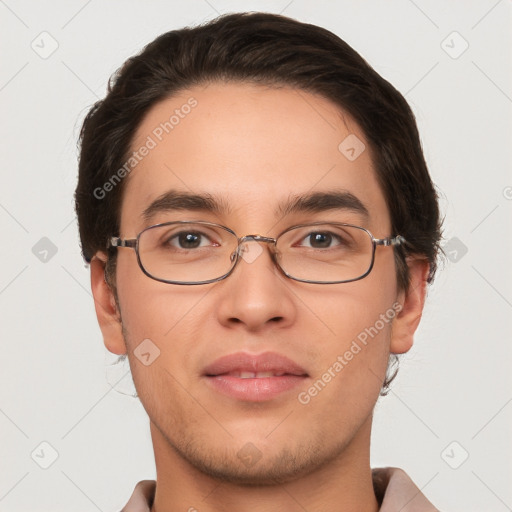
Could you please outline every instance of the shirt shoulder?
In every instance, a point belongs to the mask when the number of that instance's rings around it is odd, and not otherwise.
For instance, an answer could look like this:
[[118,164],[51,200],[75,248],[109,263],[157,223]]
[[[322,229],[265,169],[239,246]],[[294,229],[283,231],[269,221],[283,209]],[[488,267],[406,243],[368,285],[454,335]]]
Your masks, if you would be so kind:
[[376,496],[381,503],[380,512],[439,512],[437,508],[429,501],[403,469],[391,467],[375,468],[372,471],[373,482]]
[[137,483],[129,500],[120,512],[150,512],[153,503],[156,487],[156,480],[142,480]]

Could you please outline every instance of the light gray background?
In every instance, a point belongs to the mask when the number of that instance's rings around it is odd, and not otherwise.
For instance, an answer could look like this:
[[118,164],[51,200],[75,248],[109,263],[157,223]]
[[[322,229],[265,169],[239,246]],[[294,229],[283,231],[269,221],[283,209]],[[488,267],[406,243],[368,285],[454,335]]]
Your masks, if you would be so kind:
[[[372,464],[403,467],[436,505],[444,511],[512,511],[510,428],[512,424],[511,329],[512,292],[510,267],[511,253],[512,176],[510,171],[512,86],[511,73],[511,0],[451,1],[408,0],[349,2],[291,0],[255,1],[194,0],[189,2],[117,0],[31,2],[0,0],[2,59],[0,83],[2,158],[0,200],[2,263],[0,269],[1,352],[0,367],[0,511],[116,511],[124,505],[138,480],[155,477],[147,417],[138,399],[116,391],[111,385],[124,373],[118,368],[107,374],[108,359],[97,324],[90,294],[89,273],[81,261],[72,198],[77,176],[76,143],[81,121],[93,102],[104,96],[108,77],[126,59],[159,34],[184,25],[201,22],[228,11],[263,10],[284,14],[331,29],[355,48],[407,97],[416,113],[428,163],[441,193],[449,258],[430,291],[424,317],[413,351],[404,358],[393,392],[377,404],[372,449]],[[125,378],[116,386],[126,393],[130,383]]]

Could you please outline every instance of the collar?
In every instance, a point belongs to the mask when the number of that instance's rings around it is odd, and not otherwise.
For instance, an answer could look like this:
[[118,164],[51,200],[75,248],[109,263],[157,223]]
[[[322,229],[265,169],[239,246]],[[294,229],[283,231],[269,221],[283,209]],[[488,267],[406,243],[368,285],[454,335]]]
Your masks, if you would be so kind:
[[[438,512],[438,509],[431,504],[405,472],[398,468],[385,467],[387,468],[376,468],[372,470],[373,483],[376,496],[380,504],[379,512]],[[150,512],[151,506],[153,502],[156,488],[156,480],[142,480],[136,484],[135,488],[128,502],[120,512]]]

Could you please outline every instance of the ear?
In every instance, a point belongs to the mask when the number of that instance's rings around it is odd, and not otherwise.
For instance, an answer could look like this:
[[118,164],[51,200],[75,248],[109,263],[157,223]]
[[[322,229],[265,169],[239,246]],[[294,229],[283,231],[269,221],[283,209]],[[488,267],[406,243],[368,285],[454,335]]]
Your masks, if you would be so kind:
[[424,259],[410,257],[407,262],[409,268],[410,280],[408,290],[399,293],[398,301],[402,307],[393,322],[390,349],[390,353],[399,354],[407,352],[412,347],[414,334],[420,322],[423,310],[426,294],[429,271],[429,263]]
[[106,254],[99,252],[92,259],[90,264],[91,274],[91,287],[94,299],[95,308],[98,321],[104,340],[105,347],[111,352],[119,355],[127,353],[122,330],[121,316],[116,304],[114,294],[111,288],[107,283],[105,277]]

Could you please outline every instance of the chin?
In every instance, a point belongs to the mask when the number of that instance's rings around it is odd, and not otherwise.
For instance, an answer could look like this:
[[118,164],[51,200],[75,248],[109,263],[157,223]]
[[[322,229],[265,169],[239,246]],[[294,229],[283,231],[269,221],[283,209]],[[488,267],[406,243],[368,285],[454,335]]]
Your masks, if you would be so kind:
[[327,447],[321,441],[322,437],[315,436],[308,444],[298,444],[294,446],[279,446],[269,443],[268,439],[261,442],[256,441],[236,442],[237,449],[233,450],[233,444],[232,440],[229,446],[223,447],[201,444],[189,443],[183,450],[175,447],[180,456],[189,464],[202,473],[216,480],[241,486],[263,486],[284,484],[318,470],[322,466],[326,465],[339,455],[343,448]]

